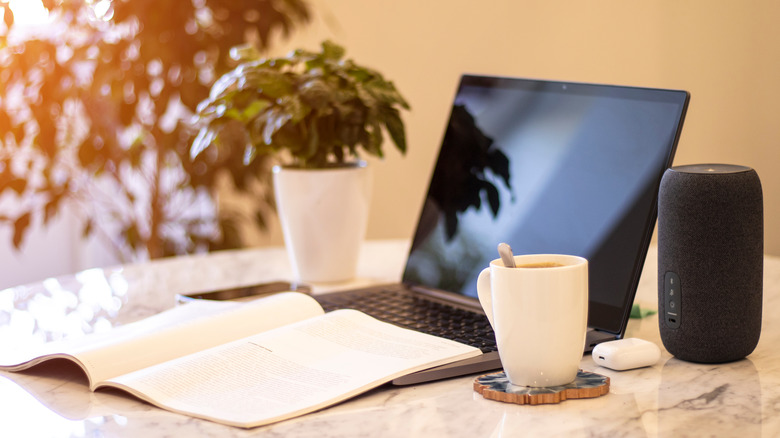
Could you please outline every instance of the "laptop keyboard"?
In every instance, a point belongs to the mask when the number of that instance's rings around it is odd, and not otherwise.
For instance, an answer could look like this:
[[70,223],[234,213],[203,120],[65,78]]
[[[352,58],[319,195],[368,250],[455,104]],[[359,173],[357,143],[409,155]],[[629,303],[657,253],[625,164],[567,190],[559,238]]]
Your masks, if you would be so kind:
[[387,289],[363,291],[354,294],[346,293],[323,294],[315,296],[326,312],[334,310],[347,308],[359,310],[377,319],[403,327],[470,345],[480,349],[484,353],[497,350],[495,338],[487,317],[481,314],[431,300],[403,289]]

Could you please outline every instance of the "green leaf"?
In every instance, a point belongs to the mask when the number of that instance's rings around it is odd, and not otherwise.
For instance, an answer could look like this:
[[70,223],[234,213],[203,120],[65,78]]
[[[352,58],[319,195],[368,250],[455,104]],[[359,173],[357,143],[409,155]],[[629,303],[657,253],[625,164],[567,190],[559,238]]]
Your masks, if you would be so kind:
[[334,93],[328,83],[319,78],[315,77],[306,81],[299,86],[298,93],[300,94],[301,100],[314,109],[318,109],[326,107],[331,101]]
[[404,125],[399,112],[396,108],[387,107],[382,110],[383,119],[384,117],[385,126],[392,140],[398,149],[403,154],[405,154],[407,150],[406,139]]
[[246,166],[247,166],[252,163],[257,155],[257,148],[250,144],[245,147],[244,152],[242,163]]
[[266,100],[253,100],[243,111],[239,119],[240,121],[245,122],[255,118],[260,113],[270,107],[272,103]]
[[13,245],[16,249],[20,248],[25,234],[30,225],[31,219],[31,214],[32,213],[28,212],[17,218],[14,224]]
[[308,116],[311,112],[312,108],[302,102],[298,96],[293,95],[280,99],[279,104],[283,109],[283,110],[291,114],[291,122],[294,124],[298,124]]
[[94,226],[93,221],[89,218],[84,226],[81,234],[82,238],[86,238],[90,236],[93,230]]
[[60,203],[62,199],[63,195],[58,193],[57,195],[53,196],[51,200],[45,204],[44,210],[44,214],[43,223],[48,224],[51,219],[55,217],[58,212]]
[[326,40],[321,43],[323,58],[331,60],[338,60],[342,58],[345,53],[345,49],[341,46],[329,40]]
[[374,155],[381,158],[384,156],[381,146],[383,141],[383,137],[381,127],[378,123],[372,123],[369,130],[369,143],[365,145],[366,151],[370,154]]
[[652,315],[658,312],[653,309],[642,308],[640,304],[636,303],[631,308],[630,318],[637,319],[644,318]]
[[225,74],[219,78],[217,80],[212,86],[209,95],[209,99],[213,101],[225,96],[228,92],[237,88],[237,83],[241,77],[234,70]]
[[[0,132],[5,133],[11,131],[13,124],[10,117],[6,111],[0,108]],[[18,138],[17,141],[18,144]]]
[[243,62],[250,60],[256,60],[261,58],[261,54],[254,45],[248,44],[232,47],[229,51],[230,58],[236,61]]
[[78,156],[79,162],[82,167],[87,167],[94,163],[96,159],[97,153],[94,142],[88,138],[79,145],[78,152]]
[[376,97],[375,93],[370,91],[366,85],[362,83],[358,83],[355,90],[357,96],[364,105],[369,108],[373,108],[381,104]]
[[247,71],[240,81],[240,88],[252,90],[257,93],[261,93],[271,100],[273,100],[288,96],[295,91],[295,82],[291,77],[283,72],[273,70],[265,69],[257,71]]
[[373,96],[377,101],[387,104],[398,104],[403,108],[408,110],[410,108],[408,104],[400,94],[392,83],[386,81],[380,77],[375,77],[370,81],[365,83],[364,86],[365,90]]
[[263,142],[267,145],[271,145],[273,142],[273,135],[282,128],[286,123],[292,119],[292,115],[290,113],[284,112],[278,107],[273,107],[267,111],[260,117],[264,122],[264,127],[262,135],[263,137]]
[[358,82],[366,82],[374,76],[374,72],[367,69],[356,66],[353,66],[347,70],[348,75],[355,79]]
[[122,234],[125,238],[126,243],[134,250],[136,250],[141,247],[143,240],[136,224],[132,223],[126,226],[122,231]]
[[193,160],[198,157],[201,153],[209,147],[216,138],[216,134],[211,128],[205,127],[200,130],[198,134],[194,140],[190,149],[190,159]]
[[6,3],[2,3],[4,4],[0,4],[0,9],[2,9],[4,13],[3,17],[6,28],[10,29],[13,26],[14,22],[14,15],[12,10],[8,4]]
[[119,113],[120,123],[125,126],[129,126],[133,122],[135,115],[136,108],[134,103],[129,104],[124,102],[119,105]]
[[56,141],[56,127],[47,120],[43,123],[39,123],[39,133],[35,139],[35,140],[39,147],[47,157],[52,158],[56,156],[58,152]]
[[22,195],[25,190],[27,186],[27,180],[19,178],[14,178],[8,182],[8,187],[19,195]]

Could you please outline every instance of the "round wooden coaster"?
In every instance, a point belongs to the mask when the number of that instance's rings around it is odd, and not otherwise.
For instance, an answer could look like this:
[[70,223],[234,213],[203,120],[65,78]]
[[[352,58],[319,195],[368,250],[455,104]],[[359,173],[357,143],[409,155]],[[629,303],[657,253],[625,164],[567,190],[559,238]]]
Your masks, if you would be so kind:
[[484,398],[494,400],[518,404],[528,404],[532,405],[543,404],[554,404],[569,399],[594,398],[609,393],[610,380],[607,376],[580,370],[575,380],[567,385],[550,387],[528,387],[512,385],[504,372],[488,374],[477,377],[474,382],[474,390],[481,394]]

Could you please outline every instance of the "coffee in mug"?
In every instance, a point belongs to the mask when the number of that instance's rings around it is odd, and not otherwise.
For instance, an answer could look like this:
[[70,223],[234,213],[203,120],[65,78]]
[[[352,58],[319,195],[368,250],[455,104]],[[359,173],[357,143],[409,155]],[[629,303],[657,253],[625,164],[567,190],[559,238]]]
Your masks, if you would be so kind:
[[516,266],[519,268],[547,268],[564,266],[565,265],[559,263],[553,262],[540,262],[536,263],[530,263]]

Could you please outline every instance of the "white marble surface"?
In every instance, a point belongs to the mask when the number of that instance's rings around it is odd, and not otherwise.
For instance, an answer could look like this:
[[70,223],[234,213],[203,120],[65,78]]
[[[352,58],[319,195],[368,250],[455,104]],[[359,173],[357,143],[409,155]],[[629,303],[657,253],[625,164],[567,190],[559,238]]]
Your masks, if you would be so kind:
[[[485,400],[472,390],[473,376],[408,387],[384,386],[344,403],[319,412],[266,427],[244,430],[199,420],[158,409],[119,392],[90,392],[78,367],[53,362],[23,373],[0,373],[0,436],[84,437],[89,436],[237,436],[366,436],[507,437],[532,435],[630,437],[703,436],[780,437],[780,322],[776,316],[780,298],[780,257],[765,258],[764,315],[761,340],[756,350],[745,360],[723,365],[697,365],[673,359],[665,350],[657,366],[618,373],[595,365],[589,355],[583,358],[581,367],[611,377],[610,394],[596,399],[567,401],[558,405],[520,406]],[[148,264],[87,271],[78,274],[0,291],[0,348],[98,330],[135,320],[174,305],[174,294],[249,284],[258,281],[290,278],[290,269],[282,248],[237,251],[166,260]],[[371,242],[364,247],[358,279],[348,284],[315,286],[315,292],[399,279],[407,249],[406,241]],[[651,250],[636,301],[648,308],[656,308],[656,256]],[[632,320],[627,334],[660,343],[656,315],[640,320]]]

